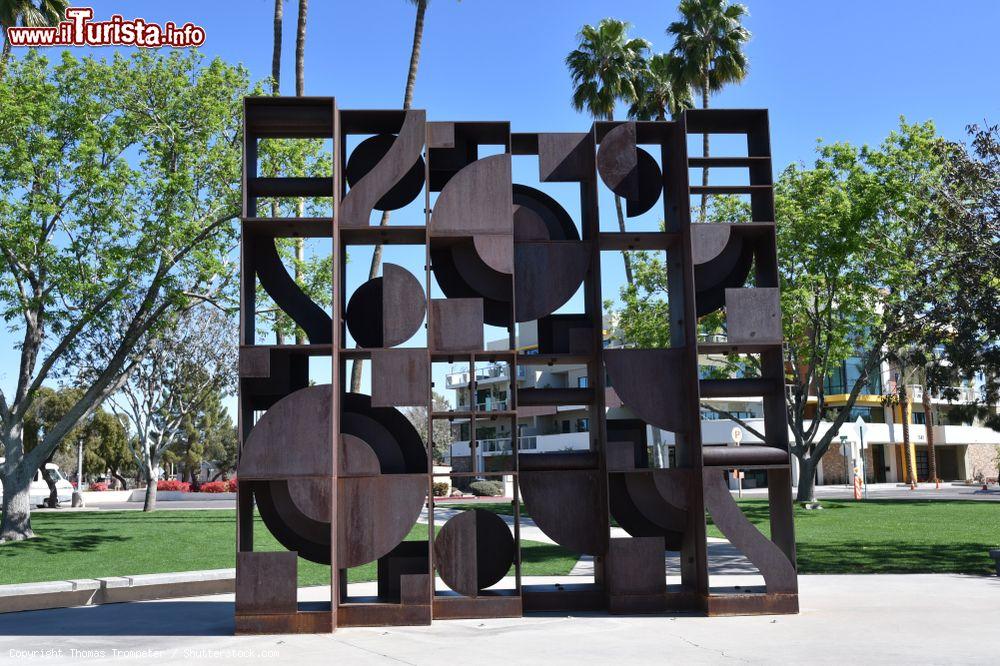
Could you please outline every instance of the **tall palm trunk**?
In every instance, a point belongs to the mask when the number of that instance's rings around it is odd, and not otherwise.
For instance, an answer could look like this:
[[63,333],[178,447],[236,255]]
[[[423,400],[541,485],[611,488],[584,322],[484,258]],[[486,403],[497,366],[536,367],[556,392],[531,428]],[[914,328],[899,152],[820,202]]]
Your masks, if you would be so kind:
[[[2,49],[2,53],[0,53],[0,78],[3,78],[11,50],[11,42],[4,37],[4,43]],[[5,36],[6,34],[6,28],[0,25],[0,30],[3,30]]]
[[898,389],[901,413],[903,446],[904,453],[903,458],[906,471],[911,487],[914,487],[917,481],[916,476],[916,465],[911,454],[909,424],[910,420],[908,392],[902,378],[903,373],[900,372],[901,377]]
[[[296,42],[296,96],[304,96],[304,59],[308,4],[308,0],[299,0]],[[304,260],[304,239],[300,237],[295,239],[295,279],[298,284],[303,284],[304,277],[303,272]],[[306,339],[303,331],[297,327],[295,339],[297,344],[306,344]],[[300,198],[297,203],[297,216],[300,218],[304,217],[304,199]]]
[[[707,69],[702,85],[702,100],[704,109],[709,108],[710,87]],[[700,209],[699,222],[705,222],[707,218],[708,198],[708,194],[702,194],[700,205]],[[710,135],[706,131],[703,135],[703,157],[710,157]],[[702,186],[707,187],[709,183],[709,167],[704,165],[702,176]]]
[[[631,286],[634,284],[631,260],[631,257],[628,251],[622,250],[626,280],[628,285]],[[620,197],[616,194],[614,198],[619,229],[622,234],[626,232],[624,216]]]
[[937,470],[933,426],[933,416],[931,399],[925,380],[925,385],[922,392],[922,402],[926,434],[928,462],[929,470],[929,481],[934,482],[938,482],[938,472]]
[[[414,29],[409,66],[403,101],[403,111],[409,110],[412,104],[412,100],[421,52],[422,38],[427,0],[417,0]],[[375,278],[379,272],[383,254],[383,246],[378,244],[374,246],[368,278],[370,280]],[[351,392],[359,392],[361,387],[363,365],[361,360],[355,360],[352,365],[351,382]],[[380,222],[380,226],[387,226],[391,217],[389,211],[383,211]]]
[[275,0],[273,24],[272,77],[272,95],[278,95],[280,90],[281,55],[282,39],[283,11],[283,4],[284,0]]

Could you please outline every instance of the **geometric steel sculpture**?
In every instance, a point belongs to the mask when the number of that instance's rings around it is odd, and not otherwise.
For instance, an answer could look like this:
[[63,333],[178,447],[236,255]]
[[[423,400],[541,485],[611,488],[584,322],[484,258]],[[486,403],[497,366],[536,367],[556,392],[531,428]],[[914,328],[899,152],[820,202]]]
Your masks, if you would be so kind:
[[[247,97],[245,103],[241,300],[236,628],[239,633],[333,631],[337,626],[426,624],[435,618],[517,616],[530,611],[606,610],[616,614],[698,610],[713,615],[798,611],[784,384],[768,118],[764,110],[689,110],[673,121],[595,122],[587,133],[513,133],[505,122],[428,122],[424,110],[339,111],[332,97]],[[477,423],[567,405],[586,405],[591,416],[587,451],[536,453],[521,451],[516,427],[511,432],[511,470],[473,469],[469,475],[514,477],[513,524],[483,510],[460,512],[435,529],[431,448],[398,407],[426,408],[428,434],[437,418],[467,418],[475,454]],[[604,349],[600,253],[622,250],[665,251],[668,274],[670,349]],[[518,389],[512,381],[503,410],[436,413],[431,406],[432,362],[505,362],[511,370],[562,363],[587,366],[588,387]],[[594,582],[550,587],[522,584],[520,553],[521,494],[535,525],[564,548],[594,558]],[[701,447],[700,397],[753,395],[763,397],[766,442],[758,446]],[[259,140],[317,138],[333,141],[333,174],[318,178],[264,178],[257,176]],[[331,243],[333,306],[327,313],[297,286],[278,258],[277,237],[326,238]],[[765,589],[726,593],[709,587],[705,514],[758,567]],[[348,295],[343,276],[350,245],[416,245],[427,259],[422,279],[394,263]],[[767,470],[772,537],[766,538],[747,520],[727,489],[723,473],[733,469]],[[257,345],[254,317],[257,282],[309,337],[305,345]],[[691,224],[690,195],[749,194],[753,223]],[[598,201],[602,194],[622,196],[629,219],[662,206],[663,230],[655,232],[601,232]],[[699,381],[699,355],[712,353],[760,354],[760,378]],[[331,566],[330,604],[318,610],[295,600],[298,556]],[[258,218],[260,197],[331,197],[332,218]],[[687,157],[688,133],[744,134],[748,153],[742,157]],[[579,206],[568,207],[538,188],[512,181],[514,155],[537,159],[539,183],[571,183],[579,192]],[[647,424],[675,433],[676,464],[667,470],[650,466],[645,440]],[[688,168],[746,168],[748,186],[690,186]],[[352,598],[347,591],[347,569],[377,561],[377,598]],[[728,342],[699,343],[696,333],[697,318],[723,308],[727,309]],[[423,224],[372,226],[373,212],[403,208],[423,196]],[[346,364],[359,359],[371,362],[370,396],[346,390]],[[266,527],[289,553],[254,552],[254,506]],[[526,354],[516,348],[516,325],[537,321],[538,353]],[[664,549],[680,551],[681,585],[667,587],[663,565]],[[331,384],[310,385],[309,357],[325,357],[331,361]],[[484,349],[485,324],[508,329],[508,349]],[[427,540],[406,541],[425,504],[429,507]],[[583,286],[583,312],[555,314]],[[426,320],[424,348],[399,347],[420,332]],[[612,518],[629,536],[611,535]],[[496,586],[513,569],[513,587]],[[609,406],[629,416],[609,421]],[[345,345],[348,331],[359,347]]]

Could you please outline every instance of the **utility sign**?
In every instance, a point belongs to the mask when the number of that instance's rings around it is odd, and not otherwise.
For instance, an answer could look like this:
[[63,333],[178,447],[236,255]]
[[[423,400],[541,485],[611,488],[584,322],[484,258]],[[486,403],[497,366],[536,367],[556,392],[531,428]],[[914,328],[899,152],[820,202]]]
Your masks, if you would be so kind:
[[743,433],[741,428],[737,426],[732,429],[731,433],[731,437],[733,442],[738,445],[742,441]]
[[855,426],[857,431],[860,444],[862,450],[867,449],[867,440],[866,436],[867,428],[867,424],[860,415],[855,422]]

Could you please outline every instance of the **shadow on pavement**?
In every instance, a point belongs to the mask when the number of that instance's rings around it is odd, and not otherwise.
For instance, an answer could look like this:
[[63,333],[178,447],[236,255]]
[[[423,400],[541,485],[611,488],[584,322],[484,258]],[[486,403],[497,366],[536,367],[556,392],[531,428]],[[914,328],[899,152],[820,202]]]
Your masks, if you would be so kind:
[[234,605],[232,601],[163,601],[124,603],[0,614],[0,636],[205,636],[232,635],[234,631]]

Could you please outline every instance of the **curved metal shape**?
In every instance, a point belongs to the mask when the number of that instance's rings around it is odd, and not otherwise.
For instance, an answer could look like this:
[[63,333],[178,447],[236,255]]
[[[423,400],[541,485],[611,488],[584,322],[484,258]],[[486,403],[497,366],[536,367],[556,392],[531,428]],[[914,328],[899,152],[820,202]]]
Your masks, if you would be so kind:
[[301,288],[288,273],[278,254],[274,241],[270,239],[258,238],[252,243],[255,269],[258,278],[263,288],[279,307],[290,316],[305,332],[311,344],[329,344],[332,340],[332,317],[304,293]]
[[[514,232],[516,241],[549,240],[580,240],[579,232],[570,215],[556,200],[543,191],[521,184],[513,184],[512,189],[512,198],[515,209],[515,225]],[[544,225],[544,233],[539,224]]]
[[714,523],[732,544],[738,548],[757,568],[763,576],[768,593],[796,593],[797,588],[795,567],[780,548],[766,537],[748,520],[734,500],[725,481],[722,471],[715,469],[704,469],[703,474],[703,482],[705,505]]
[[405,538],[415,523],[425,502],[427,490],[427,474],[406,474],[368,477],[343,477],[338,480],[338,566],[342,568],[356,567],[375,560],[388,553]]
[[597,168],[602,180],[612,192],[626,199],[637,199],[639,195],[638,159],[636,145],[636,126],[634,122],[625,122],[610,130],[601,141],[597,153]]
[[477,254],[483,263],[496,272],[509,275],[513,273],[513,240],[511,235],[483,235],[473,236],[473,244]]
[[383,337],[381,346],[392,347],[403,343],[413,336],[419,329],[426,313],[426,299],[423,287],[414,275],[403,267],[386,262],[383,266],[383,278],[381,300],[381,312]]
[[440,192],[433,209],[428,230],[432,236],[472,236],[480,234],[512,234],[513,222],[513,210],[511,176],[511,154],[504,153],[483,158],[464,167],[451,178]]
[[340,453],[338,459],[340,476],[374,476],[380,473],[380,463],[375,451],[363,440],[351,434],[342,434]]
[[535,320],[550,314],[567,302],[577,290],[584,279],[590,266],[591,255],[589,242],[577,241],[552,241],[548,242],[525,242],[515,244],[515,319],[519,322]]
[[391,192],[393,187],[407,176],[420,156],[424,141],[425,110],[408,110],[406,114],[400,131],[382,159],[371,170],[364,174],[342,199],[339,220],[340,226],[346,228],[368,226],[371,212],[382,199]]
[[733,267],[727,272],[711,276],[713,284],[709,286],[703,286],[699,283],[696,270],[695,286],[696,292],[696,311],[699,318],[724,307],[726,289],[742,287],[745,283],[752,267],[754,255],[753,247],[743,242]]
[[597,470],[562,469],[546,471],[521,471],[518,481],[525,505],[535,524],[558,544],[576,553],[594,555],[606,554],[608,533],[605,523],[601,473]]
[[626,217],[636,217],[650,210],[659,199],[663,186],[662,174],[658,165],[653,156],[639,147],[636,151],[638,162],[637,169],[638,191],[636,197],[626,199]]
[[496,326],[505,326],[509,324],[510,314],[510,302],[486,297],[469,284],[456,266],[456,262],[452,249],[453,245],[469,241],[467,239],[460,239],[443,244],[432,240],[430,247],[430,253],[433,273],[438,284],[442,291],[448,299],[480,298],[483,302],[484,323]]
[[263,522],[275,539],[287,549],[297,552],[301,557],[320,564],[330,564],[330,524],[315,520],[301,511],[295,503],[290,494],[287,480],[273,480],[271,481],[256,481],[252,484],[254,497]]
[[[622,529],[632,536],[637,537],[662,537],[666,538],[667,534],[663,528],[649,520],[636,504],[629,492],[626,480],[625,473],[610,473],[608,477],[609,509],[611,515]],[[672,549],[676,549],[679,544],[671,543],[667,546]]]
[[624,474],[626,489],[636,509],[651,523],[661,530],[671,551],[680,548],[687,522],[687,511],[677,507],[666,500],[660,493],[652,474],[648,472],[630,472]]
[[685,369],[685,352],[683,348],[662,349],[624,349],[604,350],[603,355],[608,374],[613,387],[625,406],[629,407],[636,416],[647,423],[672,432],[686,432],[689,425],[684,412],[684,382],[664,383],[663,377],[683,377]]
[[476,248],[472,238],[456,240],[450,247],[451,258],[456,269],[466,284],[470,286],[474,292],[484,298],[500,302],[509,303],[512,291],[511,275],[496,271],[484,262]]
[[373,348],[383,347],[383,305],[384,281],[382,277],[376,277],[361,284],[352,294],[345,310],[344,317],[348,329],[357,344],[362,347]]
[[286,481],[290,499],[297,509],[304,515],[317,522],[329,524],[332,516],[332,478],[294,478]]
[[698,224],[692,224],[690,229],[692,250],[692,262],[696,267],[708,263],[720,255],[728,244],[731,236],[731,225],[720,223],[702,223]]
[[435,563],[442,580],[453,590],[468,597],[476,597],[480,591],[500,581],[514,563],[515,546],[513,538],[507,525],[499,516],[482,508],[462,512],[448,520],[440,530],[434,541]]
[[[344,177],[351,188],[355,187],[363,177],[377,167],[391,149],[397,138],[394,134],[380,134],[365,139],[352,151],[344,171]],[[423,158],[419,154],[411,167],[372,207],[377,210],[386,211],[399,209],[416,199],[423,189],[425,167]]]
[[381,451],[372,440],[348,429],[344,424],[345,417],[352,413],[367,417],[389,433],[402,455],[404,473],[427,473],[427,451],[419,433],[405,416],[394,407],[372,407],[371,397],[364,394],[346,393],[341,397],[342,417],[342,432],[357,435],[372,447],[379,456],[383,474],[386,474],[385,462],[381,457]]
[[294,477],[332,475],[331,435],[331,386],[326,384],[307,387],[294,392],[278,401],[260,418],[247,437],[239,460],[238,475],[240,479],[285,479]]

